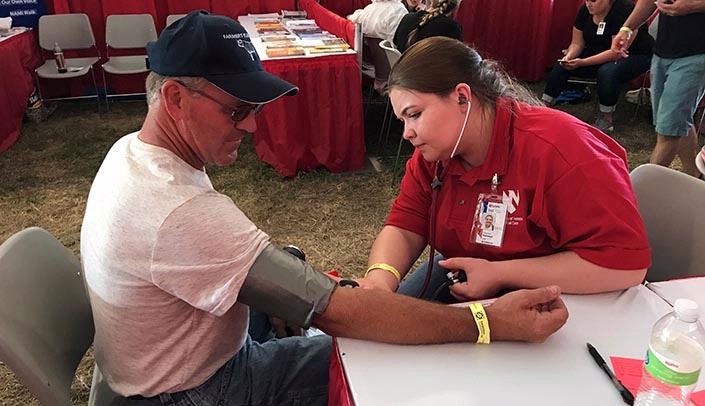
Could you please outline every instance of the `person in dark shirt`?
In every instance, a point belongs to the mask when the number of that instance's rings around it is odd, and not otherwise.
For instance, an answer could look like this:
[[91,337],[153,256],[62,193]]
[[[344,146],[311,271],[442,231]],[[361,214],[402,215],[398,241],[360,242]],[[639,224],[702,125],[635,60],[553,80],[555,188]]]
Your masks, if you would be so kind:
[[462,28],[460,24],[449,15],[460,6],[460,0],[433,0],[429,8],[424,11],[420,11],[404,16],[398,26],[393,39],[395,47],[401,52],[403,52],[414,43],[423,39],[435,36],[444,36],[462,41]]
[[613,114],[621,85],[637,77],[648,70],[652,54],[653,40],[645,29],[640,31],[636,37],[634,46],[630,58],[617,60],[619,56],[610,49],[612,40],[628,17],[634,7],[631,0],[588,0],[580,9],[575,19],[571,43],[564,57],[559,60],[549,75],[542,99],[547,104],[552,104],[566,86],[569,77],[597,78],[597,91],[601,114],[592,125],[608,134],[613,131]]
[[424,3],[420,0],[402,0],[402,2],[406,7],[409,12],[414,12],[424,8]]
[[657,35],[651,67],[651,88],[653,121],[657,135],[656,144],[650,158],[651,163],[669,166],[677,154],[683,166],[683,171],[694,176],[700,175],[694,161],[698,150],[698,142],[693,117],[697,107],[705,92],[705,0],[675,0],[671,3],[649,0],[639,0],[631,14],[612,42],[612,49],[621,56],[632,58],[637,37],[645,28],[640,28],[656,10],[660,13]]

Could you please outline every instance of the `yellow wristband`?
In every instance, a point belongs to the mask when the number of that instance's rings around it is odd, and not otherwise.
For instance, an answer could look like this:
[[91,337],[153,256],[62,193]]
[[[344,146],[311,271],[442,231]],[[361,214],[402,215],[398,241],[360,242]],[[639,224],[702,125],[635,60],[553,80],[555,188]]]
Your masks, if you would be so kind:
[[387,271],[393,274],[396,278],[399,283],[401,279],[401,277],[400,272],[393,266],[388,264],[380,263],[375,263],[368,268],[366,273],[365,273],[364,277],[368,277],[367,276],[371,270],[379,269]]
[[486,313],[482,304],[478,303],[469,303],[469,308],[477,325],[478,333],[477,344],[490,344],[490,329],[489,324]]
[[626,32],[630,34],[634,32],[633,31],[631,28],[626,26],[622,26],[619,30],[619,32]]

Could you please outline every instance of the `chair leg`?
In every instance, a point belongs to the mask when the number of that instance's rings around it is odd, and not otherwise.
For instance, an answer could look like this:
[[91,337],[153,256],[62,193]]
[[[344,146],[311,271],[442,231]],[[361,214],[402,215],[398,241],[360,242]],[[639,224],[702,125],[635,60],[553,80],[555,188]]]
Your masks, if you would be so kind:
[[637,96],[637,101],[636,106],[632,120],[632,121],[636,120],[641,104],[643,98],[642,94],[643,95],[647,78],[649,76],[646,71],[643,75],[642,83]]
[[37,75],[36,70],[34,73],[36,86],[40,99],[43,103],[43,97],[41,89],[40,80],[39,76]]
[[383,143],[383,136],[389,110],[389,108],[390,102],[388,97],[387,97],[383,119],[380,129],[377,148],[378,150],[378,156],[382,156],[383,152],[383,145],[386,145],[386,138],[384,144]]
[[400,138],[393,168],[392,181],[392,187],[395,183],[397,172],[398,163],[399,161],[404,138],[402,135]]
[[88,69],[90,70],[94,86],[94,89],[96,93],[96,98],[98,110],[98,113],[100,113],[100,97],[99,92],[97,86],[97,82],[95,77],[93,65]]
[[105,96],[106,108],[106,112],[110,113],[109,112],[109,99],[107,91],[108,91],[107,87],[107,83],[104,69],[101,68],[101,71],[103,80]]

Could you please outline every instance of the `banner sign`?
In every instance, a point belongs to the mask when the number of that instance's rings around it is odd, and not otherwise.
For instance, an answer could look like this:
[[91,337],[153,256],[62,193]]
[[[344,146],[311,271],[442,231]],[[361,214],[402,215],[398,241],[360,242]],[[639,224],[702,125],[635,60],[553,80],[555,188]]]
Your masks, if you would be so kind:
[[11,26],[16,27],[23,26],[26,27],[37,27],[39,17],[46,13],[46,0],[0,0],[0,17],[12,17],[13,21]]

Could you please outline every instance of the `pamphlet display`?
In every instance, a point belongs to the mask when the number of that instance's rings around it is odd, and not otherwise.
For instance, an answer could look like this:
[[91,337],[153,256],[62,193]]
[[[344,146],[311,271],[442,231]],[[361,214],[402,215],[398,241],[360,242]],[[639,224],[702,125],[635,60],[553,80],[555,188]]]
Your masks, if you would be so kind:
[[[260,51],[264,52],[269,59],[277,58],[312,56],[326,54],[353,52],[348,44],[341,38],[321,29],[314,20],[306,18],[306,11],[292,11],[282,10],[281,14],[247,15],[246,20],[253,19],[256,35],[252,35],[254,44]],[[247,27],[247,23],[240,17],[241,23]],[[261,48],[257,44],[261,42]]]

